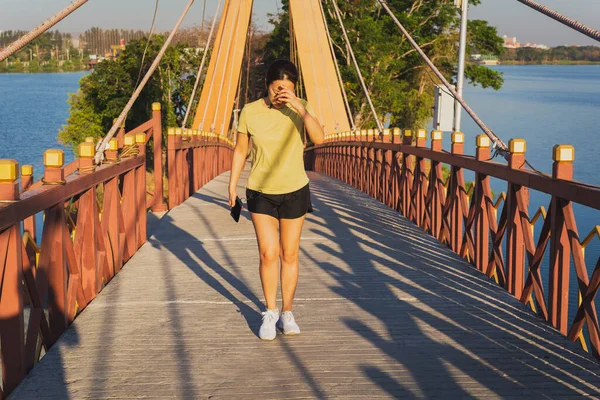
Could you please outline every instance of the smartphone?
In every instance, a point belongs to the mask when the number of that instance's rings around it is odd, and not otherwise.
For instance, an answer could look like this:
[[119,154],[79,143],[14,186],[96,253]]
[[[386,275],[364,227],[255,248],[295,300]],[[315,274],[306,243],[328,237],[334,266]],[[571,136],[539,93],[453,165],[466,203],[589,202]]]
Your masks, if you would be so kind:
[[231,212],[230,214],[235,221],[235,222],[239,222],[239,219],[241,214],[242,206],[242,202],[238,195],[236,198],[235,206],[231,208]]

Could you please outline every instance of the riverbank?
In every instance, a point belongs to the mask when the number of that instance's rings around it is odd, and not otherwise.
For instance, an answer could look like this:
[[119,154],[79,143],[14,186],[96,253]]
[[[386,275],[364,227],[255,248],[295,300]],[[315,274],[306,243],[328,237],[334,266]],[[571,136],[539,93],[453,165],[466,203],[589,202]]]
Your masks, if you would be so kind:
[[579,61],[569,60],[551,61],[531,62],[527,62],[515,60],[501,60],[499,65],[600,65],[600,62],[594,61]]
[[80,72],[88,70],[87,64],[82,62],[64,61],[59,62],[54,60],[47,62],[41,64],[34,60],[33,62],[16,62],[0,63],[0,73],[51,73],[74,72]]

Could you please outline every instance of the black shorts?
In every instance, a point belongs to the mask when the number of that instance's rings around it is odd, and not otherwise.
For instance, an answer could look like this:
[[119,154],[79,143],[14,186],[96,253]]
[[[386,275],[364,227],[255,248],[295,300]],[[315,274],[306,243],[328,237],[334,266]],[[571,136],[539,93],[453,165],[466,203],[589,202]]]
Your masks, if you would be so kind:
[[274,217],[278,219],[296,219],[301,217],[308,213],[313,211],[311,202],[309,184],[296,191],[285,194],[266,194],[246,188],[246,194],[248,209],[251,213],[266,214]]

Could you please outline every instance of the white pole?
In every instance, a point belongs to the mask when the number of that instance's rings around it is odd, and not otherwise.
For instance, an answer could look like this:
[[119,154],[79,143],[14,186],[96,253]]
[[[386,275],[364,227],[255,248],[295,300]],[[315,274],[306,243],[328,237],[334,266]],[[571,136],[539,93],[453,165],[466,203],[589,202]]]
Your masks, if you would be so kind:
[[[462,99],[463,96],[465,63],[467,29],[468,15],[468,0],[462,0],[461,3],[462,10],[461,15],[460,38],[459,49],[458,72],[457,73],[457,92]],[[454,131],[460,131],[461,129],[462,108],[458,100],[455,100],[455,107]]]

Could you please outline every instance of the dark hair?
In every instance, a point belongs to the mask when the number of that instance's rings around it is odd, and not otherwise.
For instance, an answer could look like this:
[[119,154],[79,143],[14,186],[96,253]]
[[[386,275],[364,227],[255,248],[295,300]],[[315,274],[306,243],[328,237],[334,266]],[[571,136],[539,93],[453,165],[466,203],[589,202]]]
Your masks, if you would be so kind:
[[298,70],[294,63],[288,60],[282,59],[276,60],[270,65],[266,75],[266,86],[270,85],[273,81],[287,79],[296,85],[298,81]]

